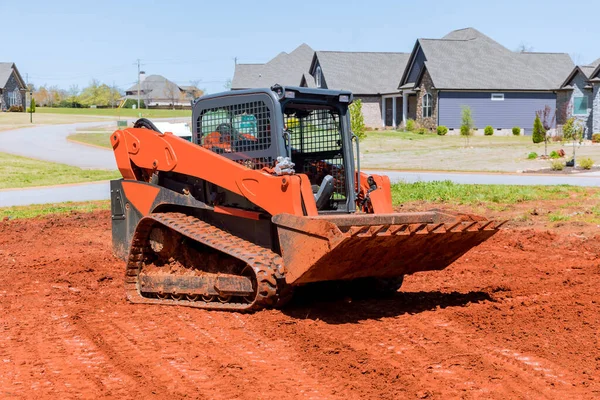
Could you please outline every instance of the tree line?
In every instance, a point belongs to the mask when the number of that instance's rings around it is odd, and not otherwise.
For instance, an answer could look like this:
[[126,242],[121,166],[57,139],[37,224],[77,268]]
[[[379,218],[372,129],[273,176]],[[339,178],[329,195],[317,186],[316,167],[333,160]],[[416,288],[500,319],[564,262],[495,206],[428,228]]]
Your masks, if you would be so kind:
[[34,84],[29,84],[28,90],[33,93],[33,97],[38,106],[54,107],[75,108],[89,107],[94,105],[98,107],[117,107],[119,104],[119,100],[123,95],[121,91],[115,86],[110,86],[95,79],[93,79],[87,87],[80,89],[78,85],[71,85],[68,90],[61,89],[55,85],[53,86],[43,85],[36,88]]

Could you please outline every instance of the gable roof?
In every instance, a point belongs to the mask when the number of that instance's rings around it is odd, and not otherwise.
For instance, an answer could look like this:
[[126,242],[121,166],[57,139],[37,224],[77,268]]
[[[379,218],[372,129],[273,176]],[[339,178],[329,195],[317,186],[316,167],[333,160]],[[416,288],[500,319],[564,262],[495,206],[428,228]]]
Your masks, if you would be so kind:
[[[146,77],[140,84],[140,89],[144,94],[144,98],[159,99],[172,99],[176,94],[178,99],[182,90],[178,85],[162,76],[154,74]],[[125,91],[127,92],[137,92],[138,88],[137,83]]]
[[[328,89],[343,90],[348,90],[356,94],[372,94],[393,93],[398,91],[397,84],[399,75],[406,67],[410,54],[406,53],[376,52],[352,52],[316,51],[309,71],[314,74],[317,62],[321,67]],[[307,83],[314,82],[311,77],[306,76]]]
[[13,71],[16,73],[17,79],[21,82],[22,87],[26,87],[26,85],[17,69],[15,64],[11,62],[0,62],[0,88],[4,88],[6,85]]
[[276,83],[286,86],[300,86],[302,75],[308,72],[314,54],[314,50],[306,44],[302,44],[290,53],[282,52],[265,64],[237,64],[235,67],[234,76],[232,80],[232,89],[240,89],[266,87],[270,87]]
[[587,65],[583,65],[577,66],[573,69],[561,86],[561,88],[567,88],[571,82],[578,72],[584,75],[585,78],[589,80],[600,77],[600,58]]
[[[574,66],[570,56],[565,53],[520,53],[511,51],[475,29],[467,28],[451,32],[442,39],[418,39],[409,62],[409,69],[420,48],[426,57],[424,63],[437,89],[487,90],[557,90]],[[404,72],[400,86],[406,85],[409,74],[408,70]]]

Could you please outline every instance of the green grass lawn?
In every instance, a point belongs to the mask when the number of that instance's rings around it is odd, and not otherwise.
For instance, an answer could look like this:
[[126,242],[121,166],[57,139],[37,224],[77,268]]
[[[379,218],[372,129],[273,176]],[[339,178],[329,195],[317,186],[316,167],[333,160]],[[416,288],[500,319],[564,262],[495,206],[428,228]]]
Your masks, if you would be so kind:
[[[473,171],[512,172],[550,168],[549,160],[527,159],[529,152],[535,152],[539,155],[544,155],[544,143],[533,144],[531,136],[472,136],[467,147],[463,137],[456,135],[440,136],[436,134],[427,134],[421,135],[414,132],[388,131],[369,131],[366,138],[360,142],[361,158],[361,166],[366,169],[432,170],[441,171]],[[588,157],[598,164],[600,160],[600,145],[585,144],[577,149],[577,158]],[[564,149],[566,155],[561,161],[569,160],[573,151],[572,143],[548,142],[548,154],[554,150]]]
[[16,188],[88,182],[113,179],[121,177],[120,173],[115,170],[99,170],[83,169],[68,165],[37,160],[19,156],[4,153],[0,153],[0,175],[2,178],[0,181],[0,189],[11,188]]
[[7,217],[10,219],[31,218],[53,214],[61,214],[75,212],[90,212],[98,210],[106,210],[110,208],[110,200],[105,200],[103,201],[79,202],[69,202],[54,204],[49,204],[22,206],[6,207],[0,209],[0,220],[1,220]]
[[552,186],[490,185],[479,185],[457,184],[450,181],[437,181],[433,182],[401,183],[392,184],[392,198],[394,205],[398,205],[418,201],[423,201],[438,204],[483,205],[490,203],[503,204],[513,204],[526,201],[565,199],[574,194],[584,197],[589,196],[595,196],[600,200],[600,189],[595,189],[565,185]]
[[112,149],[112,146],[110,140],[110,136],[114,130],[109,131],[103,128],[93,129],[89,128],[85,130],[78,130],[77,133],[68,136],[68,139],[77,142],[88,144],[105,148]]
[[147,118],[168,118],[191,117],[191,110],[174,110],[152,109],[139,109],[111,108],[94,109],[90,108],[62,108],[36,107],[36,113],[64,114],[75,115],[113,116],[127,118],[138,118],[141,111],[141,116]]

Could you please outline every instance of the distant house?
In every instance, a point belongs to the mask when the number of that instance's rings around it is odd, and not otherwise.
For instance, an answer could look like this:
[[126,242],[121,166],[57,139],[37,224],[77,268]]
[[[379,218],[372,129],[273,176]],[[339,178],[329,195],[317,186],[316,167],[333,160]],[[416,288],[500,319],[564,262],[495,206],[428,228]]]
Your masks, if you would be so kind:
[[26,102],[26,95],[27,87],[18,70],[15,64],[11,62],[0,62],[0,110],[4,111],[8,109],[12,106],[22,106],[25,110]]
[[309,70],[310,78],[303,81],[303,86],[352,91],[355,97],[361,99],[363,103],[362,110],[366,125],[371,127],[390,126],[396,126],[400,124],[399,115],[403,105],[400,91],[397,87],[399,72],[405,68],[409,57],[409,53],[373,52],[350,52],[316,51]]
[[[467,106],[471,108],[476,127],[482,129],[488,125],[496,129],[509,129],[516,125],[525,129],[526,134],[531,132],[535,112],[542,109],[547,105],[555,109],[558,90],[574,66],[570,56],[564,53],[551,53],[513,52],[475,29],[469,28],[451,32],[441,39],[418,39],[412,52],[399,84],[404,100],[403,104],[408,104],[411,96],[416,97],[416,120],[431,128],[442,124],[451,129],[460,128],[462,107]],[[403,120],[411,116],[407,109],[403,109]]]
[[557,97],[557,123],[562,124],[571,116],[580,121],[584,128],[584,137],[589,139],[593,133],[600,133],[600,58],[589,65],[576,66],[568,76],[562,85]]
[[401,109],[400,92],[397,87],[398,78],[408,59],[408,53],[349,52],[315,51],[308,45],[303,44],[289,54],[284,51],[265,64],[237,64],[232,82],[232,90],[262,87],[269,87],[275,84],[352,91],[355,97],[363,100],[363,112],[366,125],[371,127],[396,126],[393,109]]
[[[190,107],[191,102],[194,98],[199,97],[204,93],[195,86],[180,86],[160,75],[152,75],[146,76],[143,72],[140,74],[139,97],[147,107]],[[138,84],[136,84],[126,90],[125,95],[122,100],[132,99],[137,101],[138,97]]]

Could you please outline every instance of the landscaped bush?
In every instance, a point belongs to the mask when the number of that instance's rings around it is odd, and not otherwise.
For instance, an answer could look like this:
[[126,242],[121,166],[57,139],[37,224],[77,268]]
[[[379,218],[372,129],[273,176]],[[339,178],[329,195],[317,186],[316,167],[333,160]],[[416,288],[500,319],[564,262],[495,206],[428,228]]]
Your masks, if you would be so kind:
[[531,152],[529,153],[527,158],[530,159],[536,159],[538,158],[538,154],[535,152]]
[[591,169],[594,164],[593,160],[590,158],[581,158],[578,163],[580,167],[587,170]]
[[551,159],[556,159],[560,158],[560,156],[558,152],[556,151],[552,151],[549,156],[550,156]]
[[422,135],[426,134],[428,132],[427,129],[423,128],[420,128],[416,130],[416,133]]
[[443,136],[447,134],[448,130],[449,129],[445,126],[438,126],[437,129],[437,134],[441,136]]
[[493,135],[494,131],[494,129],[493,127],[488,125],[484,129],[484,135],[489,136]]
[[539,115],[536,114],[533,127],[532,139],[533,143],[537,144],[543,142],[545,139],[546,132],[545,131],[540,118]]
[[512,134],[516,136],[519,136],[521,132],[521,128],[517,126],[516,126],[512,128]]
[[558,171],[562,171],[563,170],[565,165],[564,164],[562,161],[558,160],[554,160],[551,162],[551,166],[552,170]]
[[10,107],[9,106],[8,112],[23,112],[23,107],[20,105],[14,105]]
[[408,119],[406,123],[406,130],[409,131],[413,131],[415,128],[415,121],[412,119]]
[[600,143],[600,133],[594,133],[592,136],[592,142],[595,143]]
[[353,133],[361,140],[366,138],[364,118],[362,111],[362,102],[360,99],[356,99],[349,107],[352,133]]

